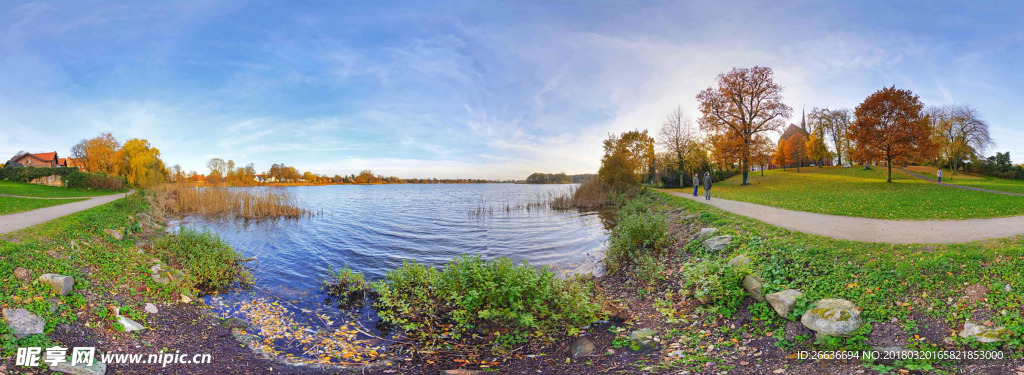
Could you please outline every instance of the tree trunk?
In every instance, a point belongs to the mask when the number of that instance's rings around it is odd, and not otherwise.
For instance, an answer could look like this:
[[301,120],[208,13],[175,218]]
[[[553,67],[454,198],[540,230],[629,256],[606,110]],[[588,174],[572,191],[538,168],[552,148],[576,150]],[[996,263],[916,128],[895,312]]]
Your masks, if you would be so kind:
[[888,172],[887,179],[887,183],[891,183],[892,182],[891,177],[892,165],[892,161],[891,157],[889,158],[887,158],[887,166]]

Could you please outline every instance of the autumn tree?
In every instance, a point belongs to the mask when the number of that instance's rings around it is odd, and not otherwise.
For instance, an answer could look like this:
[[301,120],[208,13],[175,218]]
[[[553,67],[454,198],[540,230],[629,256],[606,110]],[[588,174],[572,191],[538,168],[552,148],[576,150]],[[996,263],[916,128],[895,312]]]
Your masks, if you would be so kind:
[[223,179],[227,172],[227,163],[223,159],[219,158],[213,158],[207,163],[207,167],[211,170],[208,179],[208,180],[214,182],[218,182]]
[[740,165],[743,185],[749,184],[748,175],[754,136],[762,132],[777,131],[785,124],[785,120],[790,116],[792,109],[783,103],[782,86],[773,82],[773,72],[771,68],[756,66],[752,68],[736,68],[717,77],[717,87],[709,87],[696,96],[702,116],[699,121],[701,129],[710,133],[718,133],[724,135],[718,140],[738,147]]
[[130,139],[120,148],[120,153],[123,157],[122,175],[127,183],[133,186],[145,189],[151,188],[165,181],[166,177],[164,164],[160,157],[160,153],[159,149],[152,147],[148,141],[144,139]]
[[647,130],[634,130],[619,135],[609,134],[609,138],[604,141],[604,154],[598,176],[605,185],[617,192],[623,192],[635,188],[643,180],[643,176],[647,174],[654,158],[654,140],[648,134]]
[[103,173],[111,175],[121,175],[121,168],[124,164],[124,159],[121,153],[121,144],[108,132],[91,139],[83,139],[71,149],[72,158],[79,160],[86,171],[97,173]]
[[986,149],[994,144],[989,132],[988,124],[981,118],[976,109],[963,105],[948,105],[939,107],[929,107],[927,113],[931,124],[933,145],[935,146],[936,156],[946,161],[955,174],[960,163],[967,159],[978,159]]
[[799,173],[801,165],[807,158],[807,149],[806,144],[808,139],[801,134],[795,134],[788,139],[786,147],[787,159],[792,163],[796,163],[797,171]]
[[685,156],[688,150],[694,142],[695,134],[692,122],[684,113],[681,108],[677,106],[670,114],[664,123],[659,133],[658,142],[668,153],[669,158],[664,161],[667,163],[674,163],[679,173],[679,186],[682,188],[687,177],[684,172],[687,169],[685,164],[686,160]]
[[811,122],[817,131],[819,137],[832,142],[837,160],[838,165],[843,165],[843,153],[847,148],[849,142],[847,138],[848,129],[852,121],[852,113],[847,109],[837,109],[831,110],[827,108],[815,108],[810,115]]
[[786,168],[792,161],[790,158],[789,149],[789,145],[787,140],[780,140],[773,154],[772,158],[772,162],[780,166],[785,170]]
[[815,161],[817,166],[821,167],[825,159],[831,159],[832,155],[825,144],[823,139],[818,134],[812,133],[807,139],[805,148],[808,158]]
[[866,98],[855,110],[856,120],[851,126],[849,132],[850,138],[856,142],[859,154],[870,159],[882,158],[886,161],[888,170],[887,181],[891,183],[892,164],[905,162],[911,158],[928,152],[930,146],[930,131],[929,121],[923,112],[923,105],[918,96],[907,90],[897,89],[893,86],[878,91]]
[[775,150],[774,143],[766,136],[758,134],[760,135],[755,136],[752,149],[752,158],[758,163],[762,178],[763,177],[765,168],[771,161]]

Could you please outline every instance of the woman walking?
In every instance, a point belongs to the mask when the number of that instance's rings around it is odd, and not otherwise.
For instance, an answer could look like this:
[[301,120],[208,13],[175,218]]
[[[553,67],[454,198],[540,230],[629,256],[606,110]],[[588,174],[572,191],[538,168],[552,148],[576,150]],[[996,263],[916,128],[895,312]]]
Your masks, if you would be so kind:
[[704,178],[704,182],[705,196],[706,200],[710,200],[711,199],[711,195],[710,191],[712,187],[712,179],[709,172],[706,172]]
[[694,197],[698,196],[698,189],[700,185],[699,173],[695,173],[693,177],[693,189],[694,187],[693,195]]

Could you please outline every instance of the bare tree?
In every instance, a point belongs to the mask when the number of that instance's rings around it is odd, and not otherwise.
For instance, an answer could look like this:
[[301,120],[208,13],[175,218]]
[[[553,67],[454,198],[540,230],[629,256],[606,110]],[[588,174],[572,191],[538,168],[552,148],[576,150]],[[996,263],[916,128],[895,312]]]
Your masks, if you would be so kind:
[[677,106],[670,114],[663,124],[658,136],[658,143],[668,151],[673,157],[679,171],[680,187],[683,187],[686,176],[684,175],[685,157],[687,150],[693,145],[695,133],[692,120]]
[[994,144],[989,131],[988,125],[980,116],[977,110],[969,106],[963,105],[947,105],[936,107],[930,107],[927,111],[933,130],[933,139],[939,148],[938,153],[941,158],[948,160],[954,175],[959,165],[964,159],[981,156],[986,149]]
[[837,158],[837,165],[843,165],[843,152],[849,143],[847,136],[847,132],[852,122],[852,112],[848,109],[842,109],[814,108],[810,115],[811,123],[817,132],[817,135],[832,142]]

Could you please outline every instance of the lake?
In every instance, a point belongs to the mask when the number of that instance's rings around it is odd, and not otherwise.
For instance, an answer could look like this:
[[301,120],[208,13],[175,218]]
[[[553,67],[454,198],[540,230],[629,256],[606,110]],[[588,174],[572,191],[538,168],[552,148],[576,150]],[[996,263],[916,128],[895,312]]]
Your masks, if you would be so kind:
[[[402,184],[398,185],[342,185],[285,187],[302,205],[318,214],[304,219],[255,222],[205,220],[187,217],[180,225],[206,229],[217,233],[247,258],[256,257],[250,264],[256,282],[251,288],[205,299],[222,317],[238,316],[260,327],[256,314],[274,313],[308,326],[307,332],[315,332],[345,323],[358,323],[369,336],[382,334],[374,326],[377,318],[368,307],[352,312],[341,311],[327,302],[321,291],[329,266],[339,268],[346,265],[364,274],[368,280],[377,280],[407,260],[440,266],[461,254],[477,254],[487,259],[505,257],[539,266],[550,266],[562,273],[601,271],[599,265],[608,235],[600,213],[552,210],[528,205],[569,190],[571,185],[484,184]],[[301,351],[283,347],[278,339],[274,349],[290,353]]]

